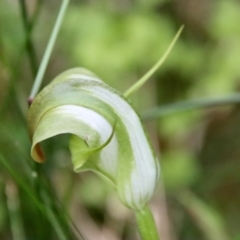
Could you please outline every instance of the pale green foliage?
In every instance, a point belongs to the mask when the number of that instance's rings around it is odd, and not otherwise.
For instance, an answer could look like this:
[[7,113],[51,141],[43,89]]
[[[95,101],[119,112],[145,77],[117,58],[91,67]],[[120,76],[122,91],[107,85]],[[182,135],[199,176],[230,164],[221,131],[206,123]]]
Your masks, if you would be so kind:
[[[107,14],[103,11],[99,11],[93,8],[83,7],[79,10],[81,11],[70,8],[66,17],[66,21],[63,25],[63,32],[65,36],[71,36],[72,43],[67,45],[73,59],[76,64],[81,63],[82,66],[86,66],[99,74],[109,83],[120,84],[124,84],[123,78],[127,76],[134,71],[135,67],[146,66],[146,71],[142,75],[156,62],[165,50],[173,38],[175,31],[171,29],[168,22],[163,18],[157,15],[142,13],[137,11],[130,14],[116,15],[109,13]],[[83,21],[88,18],[87,22]],[[67,37],[64,41],[68,41]]]

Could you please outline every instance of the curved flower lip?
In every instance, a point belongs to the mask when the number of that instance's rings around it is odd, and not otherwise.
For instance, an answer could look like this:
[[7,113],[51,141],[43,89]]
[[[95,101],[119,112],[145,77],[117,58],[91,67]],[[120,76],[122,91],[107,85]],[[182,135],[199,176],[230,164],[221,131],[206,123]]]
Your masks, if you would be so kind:
[[44,114],[39,121],[35,133],[34,131],[31,153],[32,157],[39,163],[42,159],[38,157],[39,143],[49,138],[60,134],[69,133],[75,135],[79,140],[82,139],[81,150],[77,145],[75,150],[71,145],[75,143],[70,144],[70,148],[72,153],[72,159],[74,166],[74,170],[78,171],[89,157],[99,151],[102,160],[99,164],[99,168],[107,174],[112,180],[116,174],[118,151],[118,143],[114,131],[114,126],[112,127],[107,120],[97,113],[90,109],[74,105],[65,105],[57,107],[51,109]]
[[[84,69],[72,69],[61,74],[39,94],[33,102],[29,111],[28,120],[30,132],[33,142],[33,157],[36,161],[43,162],[43,157],[39,147],[39,142],[62,133],[68,133],[73,134],[78,137],[73,137],[70,142],[70,147],[75,171],[93,170],[104,176],[115,184],[121,201],[127,206],[131,208],[140,209],[144,206],[151,196],[158,182],[160,170],[158,161],[155,156],[150,146],[142,126],[140,119],[126,99],[123,96],[100,80],[95,75]],[[99,151],[92,151],[96,149]]]

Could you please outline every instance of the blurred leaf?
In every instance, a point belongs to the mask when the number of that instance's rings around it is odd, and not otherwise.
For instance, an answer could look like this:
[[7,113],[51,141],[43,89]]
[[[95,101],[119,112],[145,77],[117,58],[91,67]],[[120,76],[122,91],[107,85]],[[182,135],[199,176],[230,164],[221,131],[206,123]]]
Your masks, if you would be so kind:
[[177,198],[184,207],[194,222],[201,230],[205,239],[208,240],[226,240],[230,239],[227,234],[225,230],[224,221],[221,217],[220,214],[209,205],[204,202],[189,191],[183,191],[179,194],[178,194]]
[[240,21],[239,10],[239,1],[235,0],[231,0],[227,1],[223,0],[219,0],[216,4],[215,8],[214,9],[214,14],[213,14],[211,23],[209,27],[211,28],[211,34],[213,34],[215,38],[222,39],[227,39],[236,37],[240,35],[240,28],[239,24],[235,24]]
[[77,188],[78,194],[81,201],[85,206],[92,207],[99,207],[105,205],[107,195],[110,189],[109,188],[104,182],[100,181],[99,182],[99,178],[93,175],[88,175],[81,183]]
[[0,232],[4,231],[4,227],[6,226],[7,218],[6,205],[4,193],[4,186],[3,182],[4,178],[2,177],[0,177]]
[[4,60],[4,63],[10,64],[13,59],[15,59],[19,52],[24,39],[24,35],[22,29],[21,21],[19,21],[16,4],[12,3],[8,1],[1,1],[0,4],[0,22],[5,24],[0,24],[0,42],[1,46],[0,51],[0,60]]
[[[171,29],[170,23],[160,16],[152,13],[131,12],[131,14],[119,15],[111,13],[106,14],[93,8],[82,6],[80,11],[70,7],[63,29],[66,43],[70,34],[72,41],[72,45],[66,44],[71,55],[75,63],[88,68],[96,72],[109,83],[119,81],[122,85],[125,74],[134,71],[140,67],[146,67],[148,70],[164,51],[174,35],[175,30]],[[76,23],[78,27],[76,32]],[[145,70],[142,74],[147,71]]]
[[162,162],[161,162],[163,178],[164,178],[164,182],[168,191],[178,191],[185,187],[188,187],[194,184],[198,180],[200,175],[200,171],[199,166],[196,159],[195,160],[194,156],[191,156],[189,152],[185,151],[177,151],[173,152],[165,153],[162,157]]
[[162,136],[182,136],[182,140],[184,136],[195,127],[198,120],[202,114],[199,110],[194,112],[186,112],[177,114],[177,118],[174,114],[169,116],[163,117],[159,119],[160,126],[159,127]]

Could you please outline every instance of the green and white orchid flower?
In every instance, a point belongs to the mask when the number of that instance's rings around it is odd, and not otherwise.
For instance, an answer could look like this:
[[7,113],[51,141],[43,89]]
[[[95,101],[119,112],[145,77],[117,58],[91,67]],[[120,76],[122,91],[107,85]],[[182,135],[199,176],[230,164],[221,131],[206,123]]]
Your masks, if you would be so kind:
[[37,74],[29,99],[30,108],[28,114],[28,124],[30,135],[32,142],[31,154],[34,160],[38,162],[44,162],[44,155],[40,147],[40,143],[47,139],[60,134],[68,133],[72,134],[70,141],[70,148],[74,170],[78,172],[87,170],[91,170],[96,172],[107,179],[116,189],[120,199],[126,206],[135,210],[137,222],[142,239],[147,240],[158,240],[159,236],[151,213],[148,207],[146,206],[153,193],[159,178],[160,169],[158,161],[154,154],[143,129],[140,119],[126,98],[144,84],[150,77],[163,63],[173,47],[179,36],[183,28],[182,26],[164,54],[154,66],[135,84],[123,95],[106,84],[95,75],[86,69],[78,68],[69,70],[59,75],[35,97],[38,92],[63,17],[68,4],[68,0],[63,0],[60,11]]
[[72,134],[70,141],[70,148],[74,170],[77,172],[88,170],[94,171],[108,179],[116,188],[121,201],[128,207],[137,210],[143,209],[153,193],[159,178],[159,163],[149,144],[138,115],[128,101],[120,93],[109,86],[88,70],[80,68],[75,68],[62,73],[39,93],[31,105],[28,116],[28,122],[32,145],[31,154],[35,161],[40,162],[44,162],[44,157],[41,149],[39,143],[51,137],[61,134],[68,133]]

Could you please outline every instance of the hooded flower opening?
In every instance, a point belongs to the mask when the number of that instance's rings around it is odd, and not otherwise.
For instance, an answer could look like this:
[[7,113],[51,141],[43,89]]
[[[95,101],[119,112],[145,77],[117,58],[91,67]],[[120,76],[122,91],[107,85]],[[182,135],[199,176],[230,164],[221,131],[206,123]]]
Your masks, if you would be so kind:
[[38,143],[48,138],[64,133],[74,134],[70,142],[70,148],[72,155],[72,159],[75,171],[93,170],[104,176],[114,183],[121,200],[126,206],[136,209],[142,209],[153,193],[159,178],[159,164],[150,146],[138,116],[126,99],[119,93],[107,85],[88,71],[80,69],[73,69],[65,72],[60,75],[41,92],[34,100],[29,111],[28,117],[28,121],[30,132],[32,139],[32,156],[37,162],[42,162],[42,157]]

